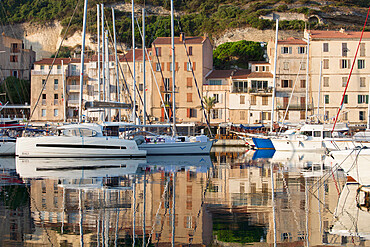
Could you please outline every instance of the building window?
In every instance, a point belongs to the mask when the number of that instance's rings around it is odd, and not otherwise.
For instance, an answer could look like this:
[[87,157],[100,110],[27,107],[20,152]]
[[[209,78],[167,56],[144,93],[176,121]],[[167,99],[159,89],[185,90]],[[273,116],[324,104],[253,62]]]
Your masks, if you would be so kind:
[[187,93],[187,102],[192,102],[192,93]]
[[[241,92],[247,92],[248,90],[248,85],[247,81],[234,81],[233,84],[233,88],[232,92],[234,93]],[[253,80],[252,83],[253,85]]]
[[[252,80],[251,83],[251,87],[252,89],[261,90],[266,90],[268,87],[268,81],[260,81]],[[244,89],[248,88],[247,87],[247,82],[244,82]],[[242,90],[245,92],[248,90]]]
[[364,77],[360,77],[360,87],[366,87],[366,78]]
[[342,56],[347,56],[348,48],[347,47],[347,43],[342,43]]
[[348,79],[348,77],[342,77],[342,87],[346,87]]
[[292,80],[282,80],[281,87],[284,88],[292,88]]
[[191,62],[187,62],[187,71],[192,71],[192,69]]
[[344,112],[343,115],[343,120],[347,121],[348,119],[348,112]]
[[365,111],[359,111],[359,120],[365,120]]
[[57,117],[58,115],[58,109],[54,109],[54,117]]
[[54,94],[54,105],[58,105],[58,94]]
[[208,85],[223,85],[222,82],[222,80],[208,80]]
[[256,96],[251,96],[251,105],[256,105]]
[[364,69],[365,67],[365,60],[363,59],[358,59],[358,69]]
[[139,83],[139,91],[143,91],[144,87],[143,83]]
[[212,119],[222,119],[222,109],[212,109],[211,115],[212,117]]
[[262,105],[268,105],[268,97],[267,96],[263,96],[262,99]]
[[189,46],[188,50],[188,54],[191,55],[193,55],[193,47],[191,46]]
[[57,90],[58,88],[58,79],[54,79],[54,90]]
[[329,59],[323,59],[323,69],[329,69]]
[[240,120],[245,120],[245,112],[244,111],[240,111]]
[[343,102],[344,104],[348,104],[348,95],[344,95]]
[[196,118],[197,116],[197,110],[192,108],[187,108],[187,117],[190,118]]
[[292,54],[292,47],[281,47],[281,53],[284,54]]
[[46,94],[42,94],[42,105],[46,105]]
[[306,70],[306,62],[301,62],[300,70]]
[[329,104],[329,95],[324,95],[324,100],[325,104]]
[[192,78],[190,77],[188,77],[187,80],[187,87],[192,87],[193,86],[192,82]]
[[365,43],[361,43],[360,46],[360,56],[364,57],[365,55],[366,57]]
[[350,63],[349,59],[341,59],[340,62],[340,67],[341,69],[345,69],[350,67]]
[[297,47],[298,51],[298,54],[304,54],[305,52],[305,47],[304,46],[302,47]]
[[246,96],[242,95],[240,97],[240,104],[245,104],[245,97]]
[[255,71],[258,72],[259,70],[259,66],[255,66]]
[[215,103],[221,103],[220,100],[219,94],[214,94],[213,96],[215,99]]
[[156,54],[157,56],[161,56],[161,47],[157,47],[155,48]]
[[359,104],[368,103],[368,95],[358,95],[358,102]]
[[329,52],[329,43],[323,43],[323,52]]
[[325,87],[329,87],[329,77],[324,77],[323,80],[323,86]]
[[18,56],[16,55],[11,55],[10,58],[10,62],[18,62]]
[[18,43],[12,43],[11,46],[11,53],[19,53]]
[[289,70],[289,62],[284,62],[283,65],[283,69],[285,70]]
[[18,71],[17,70],[13,70],[12,73],[12,75],[16,78],[18,78]]
[[301,88],[306,88],[306,80],[300,80],[300,84]]
[[271,120],[271,113],[269,112],[262,112],[262,120]]
[[170,91],[170,78],[164,78],[164,91]]
[[44,70],[45,66],[44,65],[40,65],[40,70]]
[[57,65],[57,70],[61,70],[61,65]]
[[305,111],[300,111],[300,120],[304,120],[305,118]]
[[161,71],[161,64],[160,63],[156,63],[156,71]]
[[46,109],[42,109],[41,112],[41,116],[44,117],[46,116]]

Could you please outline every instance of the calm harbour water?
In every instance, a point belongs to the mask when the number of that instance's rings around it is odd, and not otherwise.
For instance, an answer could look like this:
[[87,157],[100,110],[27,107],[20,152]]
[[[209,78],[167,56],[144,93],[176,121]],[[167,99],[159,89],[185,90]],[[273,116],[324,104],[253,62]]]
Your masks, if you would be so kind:
[[245,149],[224,149],[214,149],[210,156],[188,156],[150,157],[130,160],[114,159],[27,159],[1,158],[0,211],[1,222],[0,229],[0,246],[182,246],[186,245],[205,246],[240,246],[248,244],[259,246],[272,246],[274,242],[293,246],[340,245],[369,245],[370,228],[363,221],[370,218],[370,213],[356,209],[355,195],[358,184],[346,184],[346,176],[339,171],[332,171],[330,167],[322,167],[325,155],[314,153],[278,153],[249,151]]

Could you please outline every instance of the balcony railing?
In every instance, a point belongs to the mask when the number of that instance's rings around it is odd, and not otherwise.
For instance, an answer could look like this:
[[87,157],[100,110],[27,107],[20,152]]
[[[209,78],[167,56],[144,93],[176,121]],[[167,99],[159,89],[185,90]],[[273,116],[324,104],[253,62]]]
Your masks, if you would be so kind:
[[[49,71],[50,70],[32,70],[31,73],[33,75],[48,75]],[[51,72],[52,76],[53,75],[57,74],[60,75],[62,74],[62,70],[55,69],[54,71],[54,68]]]
[[[306,104],[290,104],[289,107],[289,110],[304,110],[306,109]],[[288,106],[287,105],[283,105],[279,104],[277,105],[277,109],[283,110],[287,109]],[[309,110],[313,109],[313,108],[312,104],[308,104],[308,107],[307,107]]]
[[79,104],[79,100],[77,99],[78,100],[72,99],[74,100],[68,100],[67,103],[68,101],[68,106],[74,105],[75,106]]
[[250,93],[253,94],[268,94],[272,93],[272,87],[268,87],[268,88],[259,89],[255,88],[251,88],[247,91]]

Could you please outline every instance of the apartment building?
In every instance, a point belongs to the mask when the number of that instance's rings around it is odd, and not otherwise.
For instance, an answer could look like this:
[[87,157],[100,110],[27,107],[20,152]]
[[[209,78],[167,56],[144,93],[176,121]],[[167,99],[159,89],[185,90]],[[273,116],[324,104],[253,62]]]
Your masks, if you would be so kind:
[[[363,125],[367,123],[368,119],[368,101],[370,77],[370,73],[368,69],[370,50],[370,32],[364,32],[360,46],[359,43],[361,32],[353,32],[342,29],[337,31],[306,30],[304,35],[306,39],[310,38],[310,75],[311,95],[315,109],[319,113],[321,121],[322,119],[333,121],[337,113],[341,103],[343,94],[352,68],[353,68],[349,83],[348,88],[343,100],[343,107],[338,120],[354,125]],[[359,48],[356,60],[354,58],[359,44]]]
[[3,33],[0,37],[0,81],[5,80],[8,76],[13,76],[17,78],[26,80],[30,80],[30,76],[32,67],[36,57],[36,53],[32,49],[32,47],[26,49],[23,41],[18,39],[6,36]]
[[[31,113],[33,112],[30,119],[33,121],[49,121],[53,122],[72,121],[78,121],[78,116],[80,89],[80,82],[81,66],[79,58],[56,58],[53,65],[53,58],[47,58],[36,62],[32,71],[31,86]],[[86,59],[84,67],[83,90],[83,103],[88,101],[99,100],[99,93],[97,57],[93,57],[90,59]],[[115,64],[110,57],[109,67],[110,75],[104,90],[103,85],[100,85],[101,99],[103,99],[103,92],[108,92],[108,84],[110,88],[110,95],[109,99],[112,101],[117,101],[117,92],[115,80]],[[100,119],[102,113],[94,109],[83,109],[83,114],[85,119],[91,121],[96,121]],[[117,111],[111,110],[111,118],[117,116]],[[107,112],[106,116],[110,116]]]
[[[200,111],[201,100],[199,96],[203,95],[202,86],[205,81],[206,75],[211,71],[213,66],[212,53],[212,46],[208,37],[187,37],[183,34],[174,38],[175,48],[175,64],[172,65],[171,37],[158,37],[152,44],[152,65],[155,70],[153,82],[158,82],[161,91],[161,97],[158,94],[154,93],[151,94],[153,106],[152,113],[154,118],[158,121],[166,121],[165,116],[165,110],[168,114],[172,119],[173,92],[172,91],[172,69],[175,69],[175,87],[176,121],[185,123],[198,122],[202,122],[203,115]],[[164,107],[161,100],[162,97],[164,103]]]
[[[152,53],[150,48],[147,48],[147,54],[145,60],[145,88],[144,85],[144,78],[143,49],[135,49],[135,67],[136,89],[136,99],[137,113],[139,118],[143,121],[143,117],[144,111],[143,107],[144,105],[144,94],[145,92],[146,109],[147,117],[147,121],[153,120],[152,103],[152,94],[160,95],[156,82],[152,82],[153,78],[153,70],[151,61],[152,57]],[[129,50],[126,54],[119,56],[119,59],[121,70],[122,68],[123,78],[120,73],[121,98],[121,101],[133,104],[133,94],[134,90],[133,83],[133,51]],[[128,109],[123,111],[126,116],[123,120],[131,120],[132,110]]]
[[[278,40],[277,53],[276,84],[276,114],[274,118],[276,121],[283,122],[298,122],[303,121],[314,113],[311,102],[307,106],[308,113],[306,117],[306,88],[307,66],[307,42],[294,38],[289,38],[285,40]],[[275,43],[274,41],[268,44],[267,48],[267,52],[271,62],[271,68],[274,69]]]

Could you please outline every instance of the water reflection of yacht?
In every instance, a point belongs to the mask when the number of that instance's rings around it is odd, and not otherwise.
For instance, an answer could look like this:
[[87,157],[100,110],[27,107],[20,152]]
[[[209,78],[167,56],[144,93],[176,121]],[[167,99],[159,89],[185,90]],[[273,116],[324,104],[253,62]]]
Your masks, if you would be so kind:
[[344,171],[346,173],[358,182],[363,185],[370,185],[370,172],[369,168],[370,156],[368,149],[358,148],[354,149],[344,150],[338,151],[334,151],[330,152],[330,156],[327,157],[326,162],[327,165],[334,167],[340,166]]
[[361,193],[359,195],[360,190],[358,190],[360,186],[359,184],[347,184],[343,189],[340,195],[337,206],[334,216],[335,221],[331,230],[330,233],[341,236],[358,237],[364,240],[370,240],[370,229],[369,225],[370,219],[370,212],[362,210],[358,206],[363,203],[364,198]]
[[107,159],[85,159],[83,158],[79,159],[57,158],[20,158],[16,157],[16,170],[22,178],[53,178],[76,179],[104,177],[116,177],[136,173],[139,165],[146,162],[146,159],[119,159],[115,158]]
[[174,155],[170,156],[147,156],[147,162],[144,166],[158,169],[162,169],[170,171],[179,170],[184,168],[186,169],[195,168],[196,170],[207,171],[212,165],[211,159],[209,155]]

